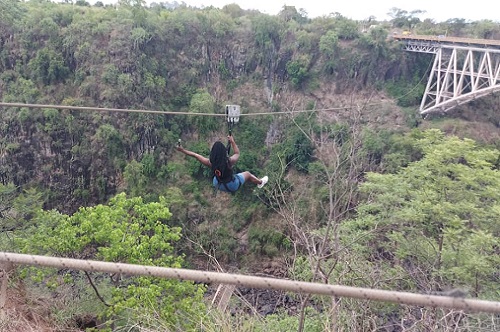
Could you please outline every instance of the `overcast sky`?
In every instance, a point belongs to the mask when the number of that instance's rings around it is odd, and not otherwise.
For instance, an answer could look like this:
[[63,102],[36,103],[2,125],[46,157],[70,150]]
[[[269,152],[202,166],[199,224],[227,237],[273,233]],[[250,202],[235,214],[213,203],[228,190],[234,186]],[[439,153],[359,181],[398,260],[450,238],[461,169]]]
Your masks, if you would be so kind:
[[[326,15],[337,12],[346,17],[357,20],[362,20],[374,15],[377,20],[391,19],[387,15],[391,8],[395,7],[410,12],[414,10],[421,10],[427,12],[417,17],[421,19],[431,18],[437,22],[440,22],[455,18],[462,18],[468,20],[475,21],[487,19],[500,23],[500,0],[475,0],[471,1],[447,0],[416,0],[412,1],[402,0],[344,0],[340,1],[330,0],[289,0],[285,1],[279,0],[176,0],[180,3],[184,2],[188,5],[199,7],[204,6],[213,6],[221,8],[226,4],[235,3],[244,9],[255,9],[267,14],[276,15],[281,10],[284,5],[293,6],[299,11],[302,7],[307,12],[309,18]],[[172,2],[175,0],[167,0],[164,2]],[[162,2],[157,0],[149,0],[153,1]]]

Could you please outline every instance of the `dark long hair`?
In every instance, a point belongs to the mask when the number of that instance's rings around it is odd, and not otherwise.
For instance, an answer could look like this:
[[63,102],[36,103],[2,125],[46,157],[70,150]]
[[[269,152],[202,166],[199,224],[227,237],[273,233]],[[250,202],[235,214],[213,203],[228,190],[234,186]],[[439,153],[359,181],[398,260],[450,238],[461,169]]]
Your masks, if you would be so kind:
[[212,166],[211,167],[213,175],[216,176],[219,182],[228,182],[232,180],[232,174],[233,176],[232,170],[229,165],[229,158],[227,150],[225,146],[222,142],[218,141],[213,144],[211,151],[209,160]]

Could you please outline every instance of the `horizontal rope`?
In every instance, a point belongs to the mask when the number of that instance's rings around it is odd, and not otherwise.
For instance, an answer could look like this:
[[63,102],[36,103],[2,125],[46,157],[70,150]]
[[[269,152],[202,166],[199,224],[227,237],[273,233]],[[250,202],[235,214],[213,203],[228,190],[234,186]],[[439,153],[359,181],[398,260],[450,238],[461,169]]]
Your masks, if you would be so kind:
[[[27,104],[25,103],[12,103],[0,102],[0,107],[14,107],[37,108],[48,108],[64,110],[96,111],[107,112],[118,112],[141,113],[145,113],[175,115],[207,116],[212,116],[225,117],[226,113],[206,113],[188,112],[166,111],[161,111],[138,109],[105,108],[97,107],[76,106],[62,105]],[[310,112],[331,111],[351,108],[349,107],[341,107],[339,108],[333,108],[309,110],[301,110],[281,112],[271,112],[249,113],[240,114],[240,116],[249,116],[272,115],[278,115],[300,113]]]
[[186,112],[156,111],[152,110],[132,109],[109,108],[91,107],[80,106],[58,105],[29,104],[21,103],[8,103],[0,102],[0,106],[7,107],[15,107],[38,108],[47,108],[67,110],[93,111],[101,111],[120,112],[143,113],[163,114],[178,115],[193,115],[226,116],[225,114],[205,113]]
[[234,285],[241,287],[281,290],[285,291],[361,299],[429,307],[457,309],[474,312],[500,313],[500,302],[469,299],[461,297],[455,297],[419,294],[335,285],[324,284],[251,276],[184,269],[149,266],[130,264],[95,261],[22,254],[0,252],[0,260],[17,264],[80,270],[96,272],[119,273],[128,275],[158,277],[201,282]]

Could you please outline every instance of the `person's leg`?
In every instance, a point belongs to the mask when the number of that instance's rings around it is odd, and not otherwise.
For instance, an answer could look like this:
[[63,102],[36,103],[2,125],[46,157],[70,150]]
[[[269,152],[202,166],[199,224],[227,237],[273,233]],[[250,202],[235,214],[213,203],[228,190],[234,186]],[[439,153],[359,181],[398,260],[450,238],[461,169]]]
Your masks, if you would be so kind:
[[257,185],[261,185],[263,181],[248,171],[245,171],[241,173],[244,177],[246,183],[248,181],[250,182]]

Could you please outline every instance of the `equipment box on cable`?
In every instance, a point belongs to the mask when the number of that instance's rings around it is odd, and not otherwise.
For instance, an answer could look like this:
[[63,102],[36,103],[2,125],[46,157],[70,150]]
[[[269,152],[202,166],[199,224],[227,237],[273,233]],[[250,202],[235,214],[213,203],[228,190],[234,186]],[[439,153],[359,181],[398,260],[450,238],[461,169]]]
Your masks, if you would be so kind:
[[239,121],[240,113],[240,105],[226,105],[226,117],[228,122],[231,123],[236,123]]

